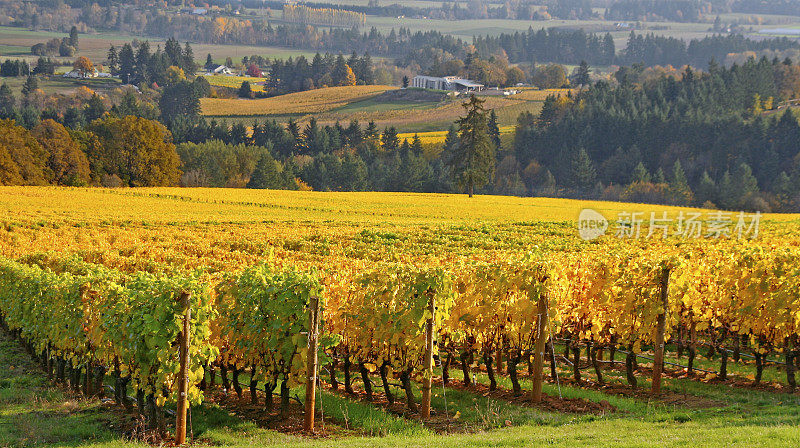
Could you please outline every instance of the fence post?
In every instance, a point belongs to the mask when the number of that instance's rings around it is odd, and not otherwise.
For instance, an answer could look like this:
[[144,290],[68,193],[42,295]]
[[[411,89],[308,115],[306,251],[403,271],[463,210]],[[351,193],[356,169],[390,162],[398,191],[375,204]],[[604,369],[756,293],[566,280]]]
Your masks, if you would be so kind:
[[546,340],[545,333],[546,326],[548,325],[548,305],[546,292],[542,292],[537,303],[537,313],[538,317],[534,344],[534,360],[532,381],[531,402],[536,403],[541,402],[542,396],[543,368],[544,361]]
[[432,380],[433,370],[433,346],[434,318],[435,308],[434,299],[435,295],[431,293],[429,296],[428,311],[430,315],[426,323],[426,343],[423,364],[422,395],[421,418],[426,419],[430,417]]
[[308,341],[307,368],[307,376],[305,400],[304,431],[314,433],[315,407],[316,385],[317,380],[318,346],[320,307],[318,297],[311,297],[309,318]]
[[661,393],[661,378],[663,369],[665,337],[666,317],[668,310],[668,289],[670,272],[669,268],[663,268],[661,278],[660,298],[662,310],[657,317],[657,323],[654,344],[654,360],[652,384],[652,393],[657,394]]
[[189,341],[191,314],[191,308],[189,304],[190,293],[184,291],[180,297],[180,305],[184,315],[183,325],[182,330],[179,336],[179,350],[180,368],[178,380],[177,408],[176,419],[176,431],[175,440],[177,445],[183,445],[186,440],[187,408],[188,406],[188,377],[189,355]]

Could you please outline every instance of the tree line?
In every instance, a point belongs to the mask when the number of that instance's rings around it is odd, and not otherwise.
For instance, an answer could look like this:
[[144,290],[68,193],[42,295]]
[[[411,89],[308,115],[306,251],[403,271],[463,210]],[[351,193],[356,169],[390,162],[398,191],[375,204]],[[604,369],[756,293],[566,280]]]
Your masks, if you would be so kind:
[[354,11],[336,8],[313,8],[306,5],[284,4],[282,8],[282,19],[287,22],[307,24],[348,27],[352,28],[364,26],[366,22],[366,14]]
[[171,37],[165,43],[163,51],[159,45],[155,52],[152,52],[149,41],[137,41],[123,44],[119,51],[113,44],[109,49],[107,55],[108,68],[113,75],[118,76],[125,84],[166,84],[168,67],[175,67],[181,70],[185,76],[193,76],[197,69],[192,48],[187,41],[183,49],[177,40]]
[[276,95],[307,90],[329,86],[365,85],[374,84],[375,79],[371,57],[366,53],[361,56],[354,52],[347,59],[341,54],[335,56],[329,53],[323,55],[316,53],[310,62],[302,55],[294,59],[290,57],[285,60],[275,58],[264,75],[266,79],[266,88],[270,95]]
[[796,162],[800,147],[800,126],[791,110],[777,110],[778,101],[800,96],[800,68],[791,62],[763,59],[725,69],[712,62],[705,73],[687,67],[682,71],[648,78],[643,67],[627,68],[616,73],[617,86],[601,81],[576,98],[549,98],[539,116],[521,115],[516,133],[514,160],[519,165],[527,189],[575,197],[618,198],[632,201],[713,206],[729,209],[796,210],[800,202],[800,174]]
[[644,35],[631,32],[626,48],[619,54],[617,59],[621,64],[628,65],[636,63],[643,63],[648,66],[657,65],[673,65],[677,66],[688,65],[699,67],[713,59],[720,61],[725,59],[727,55],[733,53],[756,52],[766,50],[778,51],[800,48],[800,44],[795,40],[789,39],[784,37],[760,40],[752,40],[738,34],[720,35],[709,36],[702,39],[693,39],[688,42],[680,39],[649,34]]
[[51,184],[64,185],[155,186],[177,184],[180,162],[168,131],[158,122],[132,116],[121,118],[106,116],[81,129],[69,129],[52,119],[46,119],[29,130],[8,119],[0,119],[0,185],[42,185]]
[[712,7],[709,3],[696,0],[615,0],[606,10],[604,16],[606,20],[641,21],[697,22],[701,20],[704,14],[710,13]]
[[486,57],[493,54],[505,53],[511,62],[547,61],[574,64],[584,60],[593,65],[628,65],[636,63],[644,63],[649,66],[656,65],[694,65],[698,67],[705,65],[710,59],[724,60],[728,54],[750,51],[800,49],[800,43],[785,37],[755,40],[737,34],[708,36],[701,39],[693,39],[688,42],[677,38],[631,32],[625,49],[617,54],[611,34],[601,36],[581,30],[567,31],[556,29],[542,29],[535,31],[530,28],[527,32],[503,33],[497,36],[477,37],[473,44],[479,55]]

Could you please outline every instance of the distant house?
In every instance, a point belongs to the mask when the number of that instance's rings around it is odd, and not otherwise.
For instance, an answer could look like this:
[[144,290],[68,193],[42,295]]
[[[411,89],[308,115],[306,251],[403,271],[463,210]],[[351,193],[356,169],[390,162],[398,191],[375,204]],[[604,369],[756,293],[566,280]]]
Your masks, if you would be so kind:
[[199,15],[206,15],[207,13],[207,9],[197,7],[192,10],[192,14]]
[[82,72],[77,70],[73,70],[63,74],[62,77],[67,78],[84,79],[100,77],[110,77],[110,74],[103,73],[99,73],[97,69],[94,69],[93,72]]
[[224,65],[219,65],[208,71],[208,74],[213,75],[231,75],[235,73],[228,67]]
[[424,76],[420,75],[414,77],[410,86],[417,88],[441,90],[446,90],[462,92],[482,91],[484,89],[484,85],[470,80],[454,76],[438,77]]

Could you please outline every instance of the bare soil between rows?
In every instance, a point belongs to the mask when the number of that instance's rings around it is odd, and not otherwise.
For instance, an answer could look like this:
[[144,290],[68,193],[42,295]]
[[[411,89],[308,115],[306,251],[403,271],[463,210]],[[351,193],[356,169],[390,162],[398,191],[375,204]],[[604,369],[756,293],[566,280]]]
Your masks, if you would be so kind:
[[282,433],[312,438],[339,438],[364,434],[357,430],[345,428],[345,422],[338,421],[322,414],[318,406],[315,415],[315,430],[313,434],[304,432],[304,407],[295,400],[290,401],[288,412],[283,416],[279,416],[279,397],[273,397],[274,408],[272,412],[267,412],[265,408],[266,394],[262,391],[257,392],[258,402],[253,404],[249,391],[245,390],[240,399],[234,391],[227,392],[221,388],[215,388],[206,392],[206,401],[217,405],[240,418],[255,422],[259,427],[274,430]]

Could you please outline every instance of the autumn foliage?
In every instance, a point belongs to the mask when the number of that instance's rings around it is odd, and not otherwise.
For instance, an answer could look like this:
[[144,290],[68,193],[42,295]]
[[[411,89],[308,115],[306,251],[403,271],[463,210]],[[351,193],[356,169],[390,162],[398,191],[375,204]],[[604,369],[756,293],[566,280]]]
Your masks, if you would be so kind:
[[29,131],[12,120],[0,120],[0,185],[41,185],[52,184],[77,186],[105,184],[111,186],[168,186],[177,184],[181,176],[180,161],[169,131],[161,124],[155,121],[133,116],[121,118],[107,116],[91,123],[84,131],[72,131],[51,119],[45,120]]

